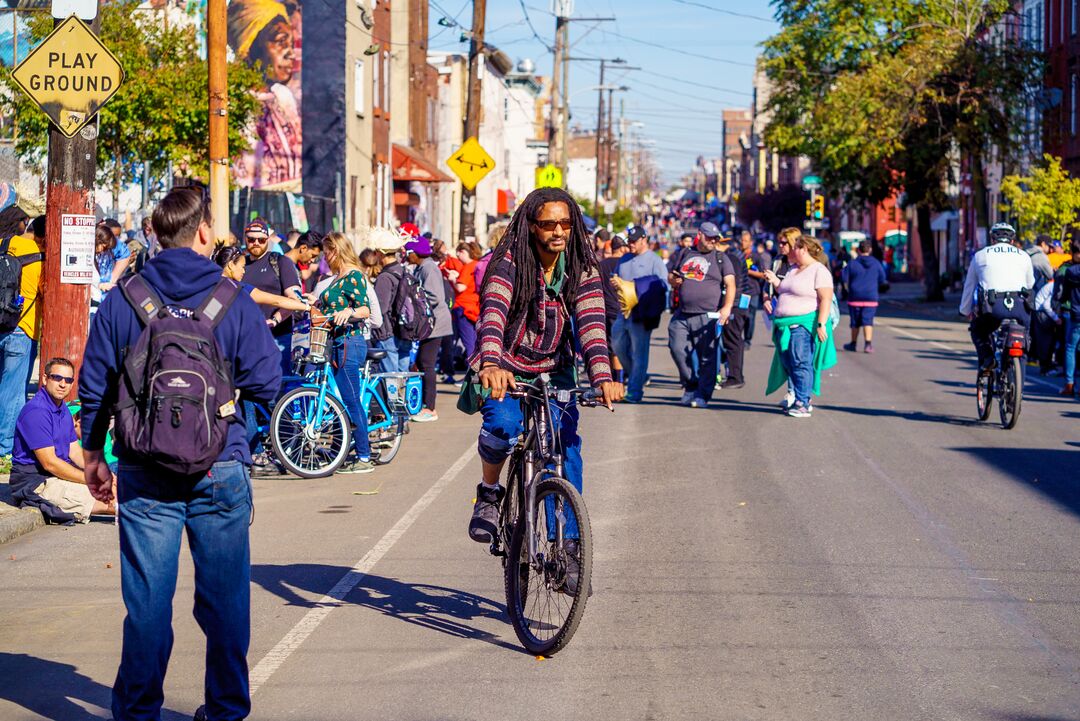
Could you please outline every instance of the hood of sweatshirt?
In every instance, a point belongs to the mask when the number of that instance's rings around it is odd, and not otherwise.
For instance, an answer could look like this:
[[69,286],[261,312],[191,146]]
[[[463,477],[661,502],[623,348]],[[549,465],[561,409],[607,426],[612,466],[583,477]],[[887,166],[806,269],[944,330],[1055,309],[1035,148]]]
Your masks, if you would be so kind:
[[222,269],[207,258],[200,255],[190,248],[165,249],[146,263],[141,275],[162,297],[165,302],[186,307],[190,307],[195,304],[192,299],[202,299],[222,278]]

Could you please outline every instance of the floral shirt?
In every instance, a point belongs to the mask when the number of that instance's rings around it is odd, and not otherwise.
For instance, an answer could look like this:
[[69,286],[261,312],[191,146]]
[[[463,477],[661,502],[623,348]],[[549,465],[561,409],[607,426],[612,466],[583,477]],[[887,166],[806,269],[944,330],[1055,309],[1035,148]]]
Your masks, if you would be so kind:
[[[338,311],[346,309],[356,309],[369,306],[367,295],[367,283],[362,271],[353,270],[330,285],[320,296],[319,303],[324,313],[331,315]],[[367,323],[350,323],[341,335],[346,337],[358,335],[363,336],[367,327]]]

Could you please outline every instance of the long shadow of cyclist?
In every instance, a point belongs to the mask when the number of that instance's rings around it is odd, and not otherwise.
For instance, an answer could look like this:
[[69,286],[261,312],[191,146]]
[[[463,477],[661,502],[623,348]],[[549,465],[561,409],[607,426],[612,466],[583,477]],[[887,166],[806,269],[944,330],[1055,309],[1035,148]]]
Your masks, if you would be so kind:
[[[344,603],[373,609],[403,621],[459,638],[483,641],[502,648],[524,653],[524,649],[493,634],[476,628],[466,623],[475,619],[496,619],[506,624],[505,605],[471,593],[436,585],[406,583],[396,579],[367,574],[346,597]],[[322,605],[320,601],[312,601],[298,594],[297,589],[322,596],[342,577],[352,570],[344,567],[302,563],[285,565],[257,564],[251,568],[252,581],[291,605],[312,608]]]

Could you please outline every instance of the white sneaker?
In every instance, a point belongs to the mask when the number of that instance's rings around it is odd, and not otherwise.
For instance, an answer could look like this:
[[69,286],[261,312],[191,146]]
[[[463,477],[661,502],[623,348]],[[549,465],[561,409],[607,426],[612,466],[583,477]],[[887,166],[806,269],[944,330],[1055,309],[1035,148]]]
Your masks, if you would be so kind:
[[793,390],[789,390],[786,395],[784,399],[779,403],[779,407],[786,410],[795,404],[795,395]]
[[680,405],[685,406],[690,406],[694,398],[694,393],[691,391],[687,391],[683,393],[680,401]]
[[439,417],[436,412],[428,409],[423,409],[421,412],[415,415],[411,416],[411,421],[419,423],[439,421]]
[[794,403],[786,412],[788,416],[795,418],[807,418],[811,417],[812,411],[808,406],[798,403]]
[[691,408],[706,408],[709,402],[704,398],[698,397],[694,397],[690,404]]

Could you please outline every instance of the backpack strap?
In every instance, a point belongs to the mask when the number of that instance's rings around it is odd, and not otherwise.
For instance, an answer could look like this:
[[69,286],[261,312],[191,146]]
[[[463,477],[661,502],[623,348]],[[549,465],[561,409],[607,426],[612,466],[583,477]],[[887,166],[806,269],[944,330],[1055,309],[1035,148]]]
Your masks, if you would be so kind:
[[123,295],[136,312],[143,325],[147,325],[156,318],[158,314],[165,306],[155,291],[144,281],[139,274],[126,277],[118,283]]
[[0,244],[0,255],[4,255],[8,254],[9,249],[12,237],[5,237]]
[[239,284],[230,279],[222,278],[196,311],[196,318],[209,322],[212,328],[216,328],[223,319],[233,302],[239,294]]
[[269,256],[268,263],[274,272],[280,288],[280,293],[284,295],[285,288],[283,287],[281,278],[280,261],[279,256],[275,253],[268,250]]
[[15,260],[20,263],[23,267],[32,263],[44,261],[44,254],[39,252],[39,253],[26,254],[18,256],[15,256]]

